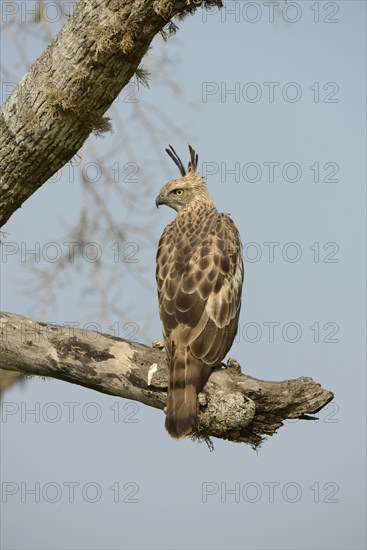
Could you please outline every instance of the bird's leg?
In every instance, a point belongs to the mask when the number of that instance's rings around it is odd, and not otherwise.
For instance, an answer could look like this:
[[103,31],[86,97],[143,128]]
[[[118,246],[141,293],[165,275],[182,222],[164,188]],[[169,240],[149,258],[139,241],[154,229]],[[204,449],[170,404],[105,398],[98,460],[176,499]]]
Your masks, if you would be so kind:
[[152,347],[156,349],[160,349],[160,350],[164,349],[165,345],[163,341],[159,340],[153,340],[152,343]]
[[241,372],[241,366],[236,359],[232,358],[229,358],[227,362],[226,368],[228,368],[232,370],[234,372],[240,374]]

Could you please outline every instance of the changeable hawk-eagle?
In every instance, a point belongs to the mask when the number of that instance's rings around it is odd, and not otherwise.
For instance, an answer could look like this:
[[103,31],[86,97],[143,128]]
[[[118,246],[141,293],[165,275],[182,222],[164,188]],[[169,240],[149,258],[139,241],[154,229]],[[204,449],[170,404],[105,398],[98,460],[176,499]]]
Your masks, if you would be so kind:
[[238,230],[228,214],[219,213],[209,193],[204,178],[197,173],[198,157],[189,145],[190,159],[187,171],[171,146],[166,151],[178,167],[182,177],[171,181],[162,188],[156,200],[157,207],[164,204],[178,211],[175,219],[165,228],[159,243],[156,274],[160,315],[169,369],[169,382],[166,418],[166,428],[172,437],[181,438],[195,431],[197,415],[197,395],[203,388],[210,375],[212,368],[220,365],[230,348],[236,335],[240,310],[243,276],[242,247]]

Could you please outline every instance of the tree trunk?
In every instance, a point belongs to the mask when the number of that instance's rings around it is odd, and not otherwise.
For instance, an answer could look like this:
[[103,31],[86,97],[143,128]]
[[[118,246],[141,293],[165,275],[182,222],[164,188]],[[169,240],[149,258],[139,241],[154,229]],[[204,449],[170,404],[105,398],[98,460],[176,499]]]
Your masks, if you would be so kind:
[[[81,385],[108,394],[138,401],[152,407],[164,409],[166,403],[167,379],[166,354],[159,349],[123,340],[106,334],[69,327],[36,322],[15,314],[1,313],[0,320],[2,368],[27,374],[54,378]],[[317,412],[333,399],[333,394],[308,377],[278,382],[262,381],[241,373],[238,363],[233,359],[228,361],[228,368],[213,371],[203,391],[199,396],[200,410],[196,436],[206,438],[212,436],[258,446],[266,435],[273,435],[286,419],[313,418],[306,416]]]
[[45,182],[77,153],[92,130],[103,132],[109,128],[108,120],[102,116],[134,74],[155,35],[165,28],[173,16],[193,12],[199,5],[221,5],[220,0],[80,0],[74,12],[53,41],[21,80],[0,111],[0,226]]

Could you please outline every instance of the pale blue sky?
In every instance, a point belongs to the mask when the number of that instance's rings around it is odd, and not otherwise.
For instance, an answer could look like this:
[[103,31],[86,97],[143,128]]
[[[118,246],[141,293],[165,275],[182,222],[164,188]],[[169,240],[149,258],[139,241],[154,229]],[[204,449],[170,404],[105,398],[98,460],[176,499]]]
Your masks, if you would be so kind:
[[[245,245],[245,284],[239,336],[230,352],[252,376],[277,380],[309,375],[336,394],[333,404],[319,414],[320,422],[289,422],[257,452],[244,446],[214,440],[215,452],[210,453],[205,444],[171,440],[164,430],[164,413],[58,381],[29,380],[5,393],[1,425],[2,481],[10,492],[2,506],[2,548],[7,549],[198,548],[275,549],[365,549],[365,290],[365,3],[360,1],[318,2],[320,22],[315,24],[315,2],[288,2],[287,18],[300,18],[293,24],[285,21],[281,11],[276,11],[274,24],[269,22],[267,2],[252,3],[226,2],[226,8],[236,6],[237,16],[197,13],[179,24],[180,31],[164,45],[155,39],[152,49],[165,48],[180,60],[171,72],[187,102],[182,102],[155,77],[149,89],[140,91],[138,99],[164,111],[181,130],[182,135],[162,133],[159,159],[144,134],[135,139],[136,159],[122,151],[113,154],[110,164],[132,161],[147,169],[137,183],[141,205],[149,214],[155,244],[134,239],[139,246],[139,261],[118,287],[118,302],[132,304],[127,319],[100,319],[85,306],[83,277],[68,271],[63,288],[56,289],[56,299],[43,320],[58,322],[98,322],[105,331],[110,324],[131,321],[143,328],[138,336],[145,344],[161,336],[155,292],[135,280],[143,264],[153,289],[156,242],[175,212],[162,208],[155,210],[154,199],[161,185],[178,174],[163,150],[170,142],[185,160],[188,141],[199,151],[199,163],[210,163],[219,170],[207,182],[219,210],[232,213]],[[71,223],[79,211],[80,183],[71,183],[65,170],[59,182],[46,184],[17,211],[5,227],[8,242],[43,245],[64,235],[66,222]],[[14,279],[26,277],[29,264],[14,256],[2,261],[2,309],[32,317],[32,299],[23,295]],[[120,129],[114,127],[114,133],[102,139],[90,138],[94,147],[112,151]],[[3,33],[3,62],[11,60],[13,37]],[[139,212],[122,208],[121,221],[139,221]],[[257,182],[245,181],[246,164],[251,177],[260,166],[261,176]],[[39,483],[40,503],[24,491]],[[202,100],[208,82],[221,91]],[[294,92],[303,94],[296,103],[283,99]],[[268,178],[269,163],[276,163],[273,183]],[[74,502],[70,502],[69,482],[76,482]],[[122,121],[130,106],[119,102]],[[262,95],[256,103],[245,99],[255,92]],[[225,170],[240,169],[239,181]],[[118,214],[120,206],[111,199],[110,210]],[[269,323],[275,323],[273,343],[269,336]],[[70,404],[74,402],[75,422],[70,422]],[[269,102],[269,87],[274,86],[274,102]],[[238,87],[241,96],[224,94]],[[297,263],[290,261],[295,253],[302,255]],[[154,312],[148,325],[145,318],[147,311]],[[274,261],[269,261],[269,250],[274,248]],[[34,44],[34,60],[41,53]],[[33,407],[37,416],[24,414]],[[116,270],[125,270],[125,264],[116,264]],[[97,490],[101,500],[92,503]],[[339,21],[326,24],[324,17]],[[105,262],[111,253],[103,249]],[[319,166],[320,182],[314,181]],[[245,18],[260,18],[250,24]],[[328,176],[339,181],[322,181]],[[93,423],[94,413],[102,417]]]

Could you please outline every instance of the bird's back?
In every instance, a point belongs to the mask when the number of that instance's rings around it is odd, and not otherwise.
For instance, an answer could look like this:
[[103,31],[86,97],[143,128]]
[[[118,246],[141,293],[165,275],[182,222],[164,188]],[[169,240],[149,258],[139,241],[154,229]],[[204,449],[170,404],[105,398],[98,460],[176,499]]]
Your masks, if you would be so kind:
[[203,388],[214,366],[219,366],[232,345],[237,329],[240,310],[243,275],[242,248],[239,234],[229,215],[218,212],[212,200],[204,194],[196,196],[181,208],[173,222],[166,227],[159,242],[156,273],[161,321],[170,372],[166,420],[166,428],[173,437],[182,437],[195,431],[197,412],[197,395]]

